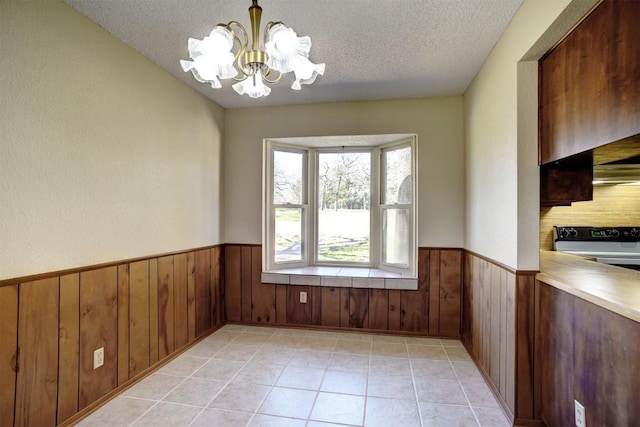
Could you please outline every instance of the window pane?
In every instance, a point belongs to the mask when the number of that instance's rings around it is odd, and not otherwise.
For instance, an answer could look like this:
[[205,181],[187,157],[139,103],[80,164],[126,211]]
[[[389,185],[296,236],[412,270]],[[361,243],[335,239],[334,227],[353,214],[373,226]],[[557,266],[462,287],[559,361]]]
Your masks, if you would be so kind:
[[302,242],[301,238],[302,232],[302,208],[277,208],[275,211],[275,262],[298,261],[302,260]]
[[371,157],[370,153],[319,153],[318,158],[318,187],[317,202],[318,238],[317,259],[324,262],[329,261],[357,262],[368,263],[370,256],[370,171]]
[[303,204],[303,165],[304,157],[303,153],[298,153],[283,151],[274,151],[274,175],[273,186],[274,196],[273,204]]
[[409,246],[410,242],[409,227],[409,209],[384,209],[382,221],[383,231],[383,263],[392,264],[405,267],[409,266]]
[[411,161],[411,147],[405,147],[400,149],[384,150],[385,162],[385,174],[386,180],[384,184],[384,195],[385,199],[382,204],[408,204],[412,203]]

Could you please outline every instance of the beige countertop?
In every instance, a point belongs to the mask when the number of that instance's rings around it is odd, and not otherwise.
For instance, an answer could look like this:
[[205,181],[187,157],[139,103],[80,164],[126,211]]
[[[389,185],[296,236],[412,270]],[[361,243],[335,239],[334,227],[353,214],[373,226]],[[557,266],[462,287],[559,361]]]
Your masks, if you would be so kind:
[[587,258],[553,251],[540,250],[540,273],[536,274],[536,279],[635,321],[640,323],[640,271],[616,267],[596,262]]

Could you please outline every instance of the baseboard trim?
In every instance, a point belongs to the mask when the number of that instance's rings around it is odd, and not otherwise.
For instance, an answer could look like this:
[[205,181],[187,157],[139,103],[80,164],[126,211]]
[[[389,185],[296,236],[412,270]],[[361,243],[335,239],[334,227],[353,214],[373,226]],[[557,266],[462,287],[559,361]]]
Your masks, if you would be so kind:
[[361,333],[385,335],[432,338],[461,340],[461,335],[443,335],[431,334],[427,332],[419,331],[388,330],[384,329],[357,328],[335,327],[318,325],[304,324],[252,322],[232,320],[225,323],[244,326],[253,326],[273,328],[304,329],[308,329],[331,332],[344,332]]

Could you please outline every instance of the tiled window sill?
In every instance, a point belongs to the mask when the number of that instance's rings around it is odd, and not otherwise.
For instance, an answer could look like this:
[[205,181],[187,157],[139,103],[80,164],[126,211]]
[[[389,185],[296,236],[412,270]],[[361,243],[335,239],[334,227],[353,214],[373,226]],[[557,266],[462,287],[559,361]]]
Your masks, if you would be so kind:
[[262,272],[261,280],[264,283],[312,286],[337,287],[379,289],[418,290],[418,278],[376,269],[316,266],[311,267],[305,267]]

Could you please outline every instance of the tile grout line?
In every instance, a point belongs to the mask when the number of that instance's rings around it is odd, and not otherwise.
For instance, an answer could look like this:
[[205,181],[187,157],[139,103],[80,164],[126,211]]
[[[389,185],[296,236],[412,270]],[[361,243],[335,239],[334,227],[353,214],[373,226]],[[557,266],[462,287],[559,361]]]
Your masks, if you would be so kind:
[[405,339],[405,344],[407,352],[407,355],[409,363],[409,368],[411,373],[411,377],[413,388],[416,405],[417,409],[419,422],[421,427],[424,427],[424,425],[417,389],[416,381],[414,372],[413,367],[413,360],[411,357],[409,350],[409,345],[407,339]]
[[[263,416],[303,421],[307,426],[314,422],[312,414],[319,399],[319,395],[330,371],[331,363],[335,356],[362,356],[367,355],[367,361],[362,360],[367,368],[365,379],[363,412],[360,426],[367,424],[367,412],[373,357],[391,357],[396,358],[397,349],[391,349],[381,348],[374,350],[376,344],[375,333],[367,343],[368,351],[365,355],[361,345],[342,349],[344,351],[337,351],[337,344],[343,338],[349,341],[360,342],[365,340],[349,340],[347,336],[336,336],[333,348],[328,350],[324,345],[316,346],[303,346],[304,339],[309,337],[313,341],[320,338],[334,338],[333,336],[309,335],[307,330],[295,335],[297,338],[283,344],[271,343],[275,337],[289,335],[277,333],[282,329],[278,328],[267,333],[256,332],[252,327],[245,327],[241,330],[237,329],[229,330],[231,336],[224,336],[222,342],[212,338],[211,342],[218,342],[223,346],[212,351],[209,356],[191,355],[186,355],[191,358],[203,359],[204,363],[198,365],[190,374],[185,377],[171,373],[153,372],[162,376],[183,378],[158,400],[132,396],[121,396],[130,399],[154,402],[151,406],[128,425],[133,425],[140,422],[143,417],[158,407],[160,402],[201,409],[186,426],[192,426],[202,415],[229,384],[233,382],[248,365],[253,362],[264,362],[265,366],[277,365],[282,368],[272,381],[268,376],[269,384],[261,384],[247,380],[240,382],[268,387],[267,391],[255,408],[252,412],[241,410],[223,408],[214,408],[222,411],[241,413],[248,415],[247,426],[256,420],[256,416]],[[299,366],[292,365],[297,358],[307,352],[312,353],[328,353],[329,360],[318,359],[322,367],[322,376],[317,387],[313,389],[283,385],[280,388],[308,390],[316,392],[306,419],[298,418],[287,415],[262,414],[258,411],[277,386],[278,382],[283,376],[288,367],[294,367],[303,369],[309,365]],[[180,402],[169,402],[164,400],[191,379],[206,380],[223,384],[217,392],[203,405]],[[479,415],[471,404],[470,395],[463,387],[463,378],[454,367],[453,362],[464,361],[457,352],[458,346],[447,346],[443,340],[439,339],[437,346],[443,349],[449,367],[453,372],[458,385],[462,390],[466,402],[465,406],[471,409],[477,426],[482,426],[479,419]],[[243,362],[238,367],[236,372],[225,381],[209,378],[195,376],[204,366],[212,360],[220,360],[223,367],[226,362]],[[414,365],[420,357],[414,360],[409,350],[411,344],[409,338],[404,338],[402,342],[409,366],[415,402],[420,426],[424,427],[425,421],[421,412],[420,403],[417,388],[417,379]],[[246,360],[224,359],[215,358],[233,346],[250,347],[256,349]],[[326,391],[326,393],[335,394],[359,395],[360,394],[340,391]],[[245,334],[250,334],[245,342],[238,342]],[[240,356],[245,357],[243,349],[238,349]],[[381,354],[393,350],[393,355]],[[257,343],[249,338],[256,335]],[[281,356],[287,356],[287,361],[280,359]],[[258,335],[264,335],[258,341]],[[240,357],[231,353],[231,357]],[[284,355],[277,355],[281,350]],[[383,352],[374,355],[375,351]],[[387,341],[380,341],[383,345]],[[208,354],[204,350],[202,354]]]
[[[262,345],[258,346],[258,350],[250,357],[249,357],[233,376],[225,382],[224,386],[207,402],[198,414],[190,422],[187,427],[191,426],[195,421],[209,406],[220,394],[247,365],[255,356],[262,347],[264,343]],[[247,332],[247,328],[243,328],[245,329],[239,330],[238,335],[230,341],[222,348],[215,352],[213,356],[209,357],[209,361],[215,359],[215,355],[219,354],[223,350],[231,345],[245,332]],[[192,376],[205,365],[203,365],[191,373],[185,380],[189,378],[199,378]],[[218,359],[225,362],[230,360],[233,361],[233,359]],[[243,345],[241,344],[235,344],[238,345]],[[249,421],[251,421],[252,417]]]
[[364,399],[362,426],[366,426],[367,418],[367,405],[369,394],[369,376],[371,372],[371,363],[373,355],[373,336],[370,345],[370,351],[368,359],[368,363],[366,375],[366,379]]
[[[264,414],[258,412],[266,400],[271,394],[281,376],[289,365],[290,361],[285,364],[283,369],[278,376],[274,381],[273,384],[269,385],[270,389],[265,395],[256,408],[251,416],[247,422],[246,426],[250,425],[257,415],[274,416],[276,415]],[[298,351],[300,343],[296,345],[296,352]],[[264,342],[260,348],[264,348]],[[306,331],[303,337],[307,336]],[[275,334],[272,334],[271,337],[275,336]],[[289,418],[288,416],[283,418]],[[307,424],[307,422],[304,423]]]
[[457,372],[454,367],[451,359],[448,352],[446,351],[446,347],[443,346],[443,348],[447,357],[448,362],[456,377],[459,386],[464,396],[468,406],[469,407],[476,422],[477,426],[481,427],[480,422],[471,403],[466,391],[463,386],[461,382]]
[[[215,399],[227,386],[230,383],[255,355],[255,354],[248,358],[242,366],[224,385],[204,406],[198,414],[190,422],[187,427],[191,426],[204,412]],[[234,342],[245,330],[241,330],[235,338],[230,341],[223,347],[216,352],[209,359],[209,361],[215,359],[215,355],[219,354],[222,351]],[[192,378],[195,373],[205,365],[203,365],[192,373],[188,378]],[[219,359],[222,360],[227,360],[225,359]]]
[[[276,384],[284,369],[283,369],[275,380],[273,384],[269,385],[270,389],[261,400],[251,415],[247,422],[246,426],[249,426],[253,420],[259,413],[258,412],[260,408],[271,393]],[[269,339],[268,339],[261,344],[256,352],[247,362],[229,381],[229,383],[244,369],[250,360],[254,358],[258,353],[258,352],[265,347],[265,343],[276,334],[275,333],[270,335]],[[260,383],[255,385],[261,385]]]
[[[160,403],[165,398],[181,385],[187,381],[187,379],[191,378],[192,372],[189,376],[185,377],[158,400],[154,399],[147,399],[153,401],[155,403],[134,420],[128,426],[133,426],[137,422]],[[156,371],[150,376],[144,379],[137,384],[141,384],[145,380],[150,377],[160,373],[160,371]],[[204,362],[201,366],[194,371],[195,372],[208,362]],[[188,405],[191,406],[197,406],[195,405]],[[179,377],[181,376],[173,375]]]

